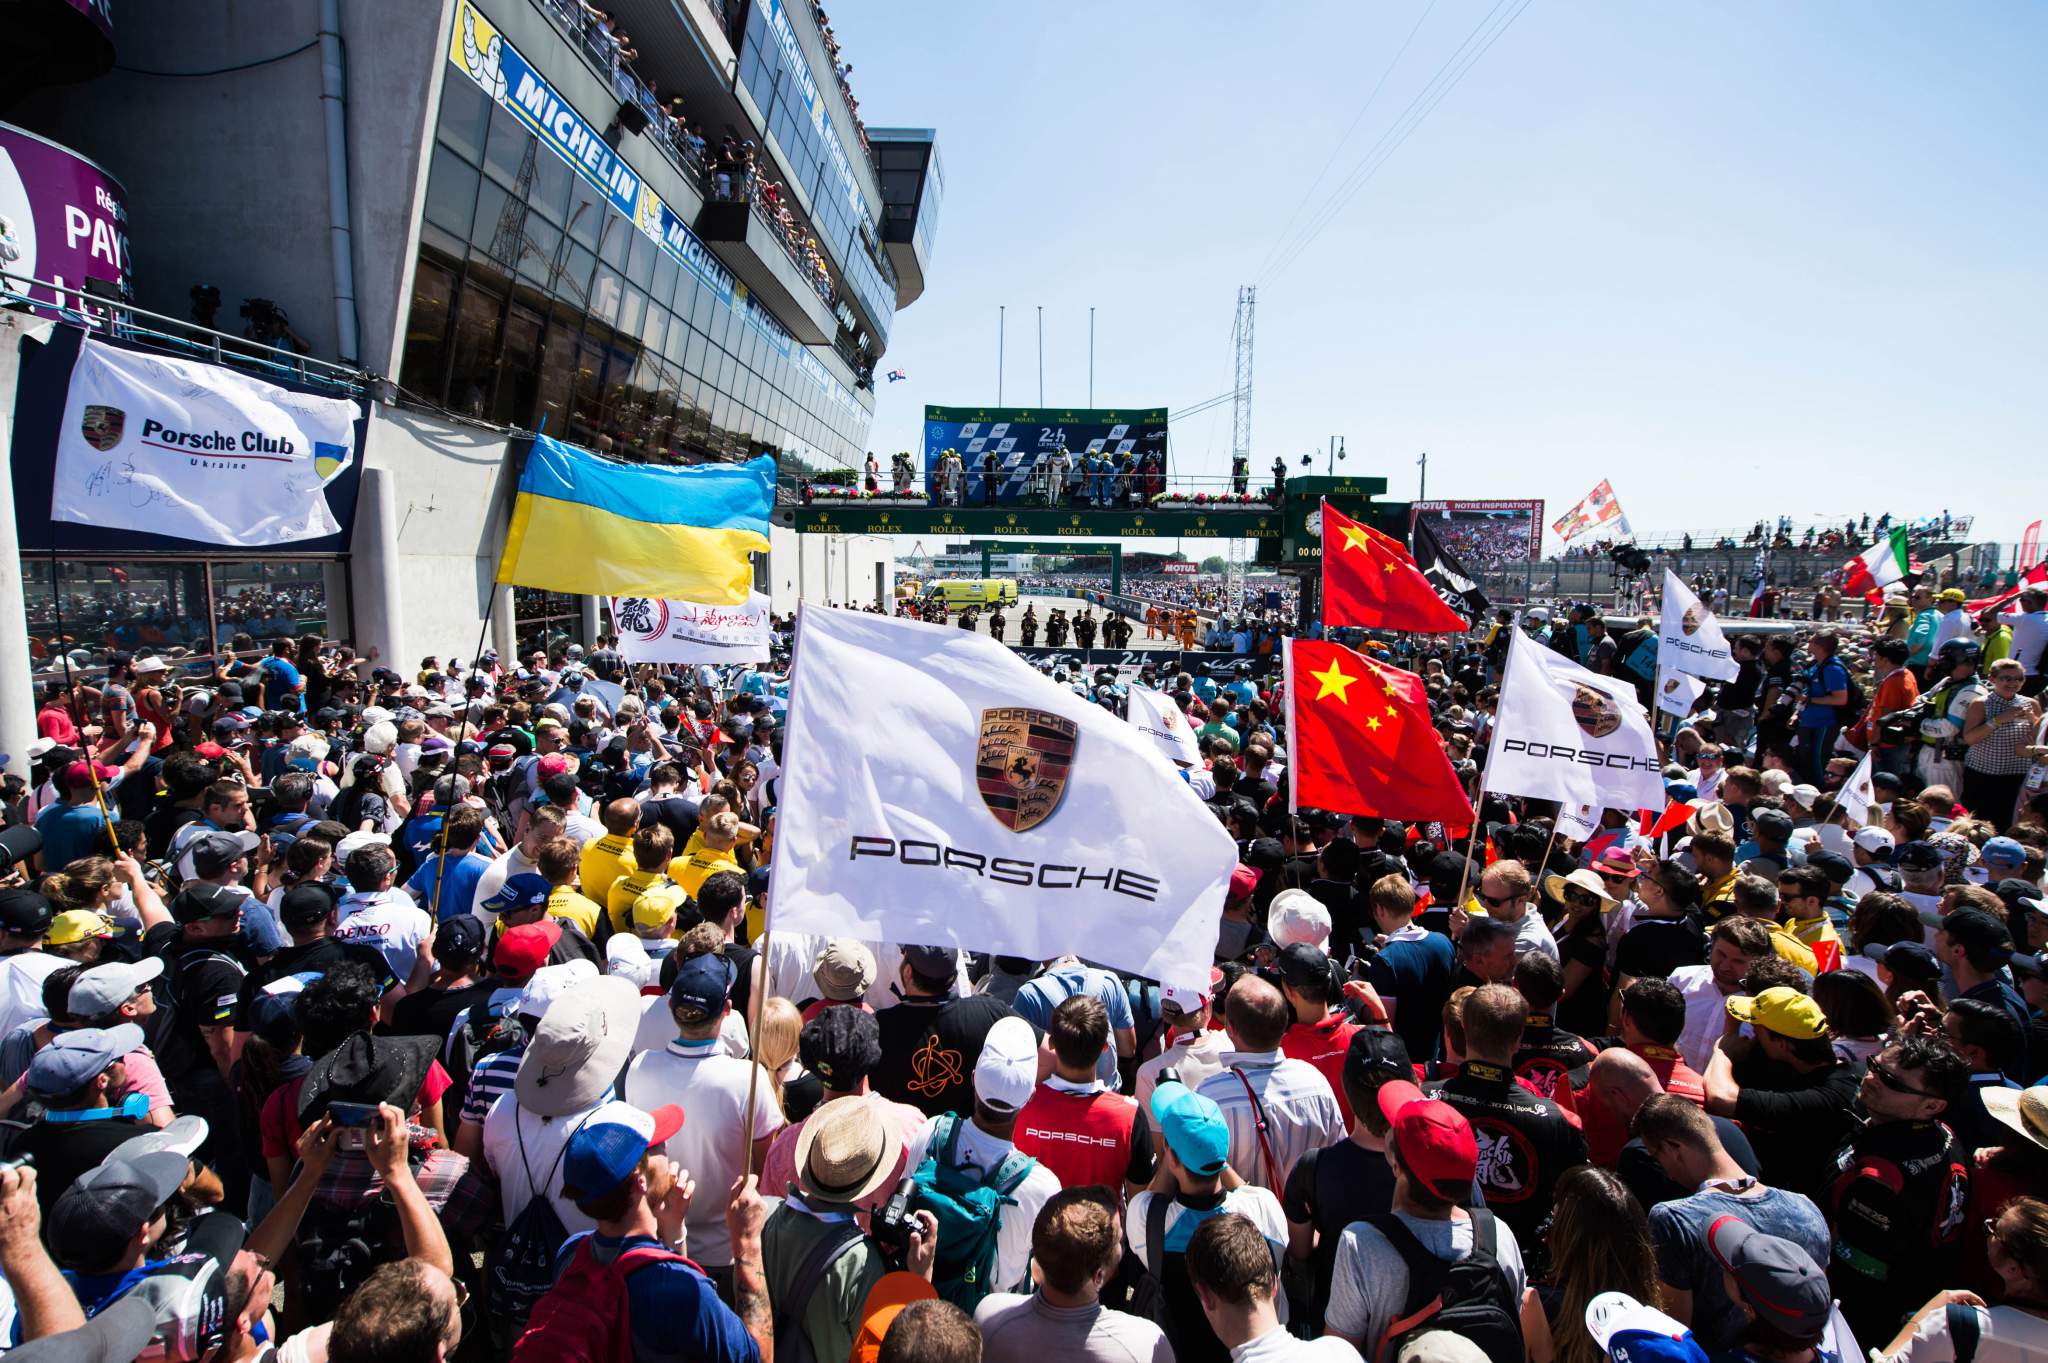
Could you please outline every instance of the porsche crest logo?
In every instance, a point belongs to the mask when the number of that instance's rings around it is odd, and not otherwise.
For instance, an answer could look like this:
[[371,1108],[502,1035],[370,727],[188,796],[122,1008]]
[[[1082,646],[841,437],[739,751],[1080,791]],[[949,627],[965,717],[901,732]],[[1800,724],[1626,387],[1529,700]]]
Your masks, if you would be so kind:
[[1022,707],[1005,707],[982,711],[976,759],[977,785],[984,803],[997,820],[1013,832],[1024,832],[1049,820],[1059,806],[1073,762],[1079,727],[1076,722],[1046,711]]
[[86,442],[102,453],[109,452],[120,444],[125,424],[125,412],[120,408],[98,404],[90,404],[85,407],[80,424],[80,434]]

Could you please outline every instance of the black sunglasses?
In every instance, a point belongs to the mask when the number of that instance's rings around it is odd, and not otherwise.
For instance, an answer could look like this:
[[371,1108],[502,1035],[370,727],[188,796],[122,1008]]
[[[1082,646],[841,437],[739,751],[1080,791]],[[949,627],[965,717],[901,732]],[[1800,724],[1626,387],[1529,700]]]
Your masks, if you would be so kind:
[[1897,1072],[1873,1057],[1868,1064],[1869,1071],[1876,1076],[1885,1087],[1900,1093],[1925,1098],[1934,1098],[1938,1096],[1908,1085]]

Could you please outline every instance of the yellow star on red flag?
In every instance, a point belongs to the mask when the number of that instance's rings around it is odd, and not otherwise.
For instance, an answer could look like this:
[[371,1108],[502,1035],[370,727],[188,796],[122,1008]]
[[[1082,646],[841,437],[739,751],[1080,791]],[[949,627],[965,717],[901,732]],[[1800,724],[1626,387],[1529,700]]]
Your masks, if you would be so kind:
[[1324,699],[1334,694],[1340,702],[1348,703],[1346,688],[1360,679],[1344,673],[1334,658],[1325,672],[1312,672],[1308,674],[1320,684],[1317,700]]

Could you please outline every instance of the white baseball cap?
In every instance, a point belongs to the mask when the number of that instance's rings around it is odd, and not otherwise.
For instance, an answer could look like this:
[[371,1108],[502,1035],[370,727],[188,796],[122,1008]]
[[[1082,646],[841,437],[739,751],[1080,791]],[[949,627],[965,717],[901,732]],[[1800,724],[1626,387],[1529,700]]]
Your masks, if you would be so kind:
[[1305,889],[1294,888],[1281,891],[1273,897],[1268,914],[1268,933],[1278,948],[1282,949],[1297,943],[1305,943],[1323,950],[1331,937],[1333,926],[1329,910]]
[[1895,838],[1888,830],[1872,825],[1858,829],[1853,836],[1854,845],[1868,853],[1888,853],[1895,850]]
[[1706,1356],[1685,1325],[1661,1310],[1647,1306],[1624,1292],[1602,1292],[1586,1305],[1585,1328],[1613,1363],[1674,1363],[1688,1359],[1704,1360]]
[[974,1086],[977,1099],[988,1107],[1004,1112],[1018,1112],[1030,1098],[1037,1085],[1038,1043],[1029,1023],[1017,1016],[1000,1018],[989,1028],[974,1073]]
[[595,963],[584,958],[562,963],[540,967],[526,983],[512,1011],[519,1015],[538,1018],[543,1017],[552,1003],[581,983],[599,977],[601,972]]

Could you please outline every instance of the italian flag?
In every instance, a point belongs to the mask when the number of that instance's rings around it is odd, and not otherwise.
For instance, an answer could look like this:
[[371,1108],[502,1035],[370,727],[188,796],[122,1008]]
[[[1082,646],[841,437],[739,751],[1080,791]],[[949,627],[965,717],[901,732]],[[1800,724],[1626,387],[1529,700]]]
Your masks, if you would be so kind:
[[1911,568],[1906,533],[1903,527],[1895,527],[1862,554],[1845,565],[1843,590],[1848,593],[1867,594],[1902,579]]

